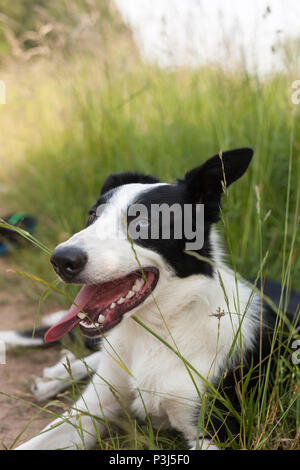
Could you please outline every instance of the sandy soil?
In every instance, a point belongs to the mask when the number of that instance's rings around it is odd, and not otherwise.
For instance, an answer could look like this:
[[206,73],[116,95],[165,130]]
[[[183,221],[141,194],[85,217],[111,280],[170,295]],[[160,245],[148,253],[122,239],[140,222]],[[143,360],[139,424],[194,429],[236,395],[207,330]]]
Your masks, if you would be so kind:
[[[8,448],[12,446],[19,433],[21,433],[25,426],[29,424],[17,443],[23,442],[37,433],[47,424],[53,419],[48,414],[43,411],[37,415],[38,409],[32,405],[23,402],[12,397],[16,397],[42,406],[46,403],[39,403],[35,402],[29,388],[29,380],[33,375],[41,376],[43,368],[47,366],[53,365],[59,360],[60,352],[60,346],[56,346],[45,349],[41,348],[28,350],[24,349],[12,350],[6,352],[6,364],[0,364],[0,448]],[[2,289],[0,292],[0,316],[1,320],[0,329],[2,330],[30,328],[33,327],[38,299],[35,305],[29,305],[21,293],[8,292]],[[0,276],[7,276],[6,270],[9,266],[8,261],[0,259]],[[35,419],[30,423],[31,418]]]

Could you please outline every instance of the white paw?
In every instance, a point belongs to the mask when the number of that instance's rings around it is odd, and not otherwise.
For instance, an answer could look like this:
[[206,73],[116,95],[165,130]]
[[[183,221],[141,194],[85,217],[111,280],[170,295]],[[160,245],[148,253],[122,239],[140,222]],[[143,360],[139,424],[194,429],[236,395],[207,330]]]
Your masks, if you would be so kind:
[[47,378],[33,377],[30,382],[30,388],[31,392],[37,401],[43,401],[54,397],[61,391],[62,387],[61,381],[49,379]]
[[67,349],[62,349],[60,354],[61,360],[62,360],[66,363],[67,362],[66,359],[67,358],[70,363],[71,363],[77,360],[75,356],[72,352]]
[[[67,370],[68,366],[68,365],[72,365],[76,360],[76,358],[73,353],[65,349],[61,351],[61,358],[59,362],[53,366],[49,367],[43,369],[43,378],[48,379],[62,379],[70,377]],[[64,365],[65,363],[66,367]]]

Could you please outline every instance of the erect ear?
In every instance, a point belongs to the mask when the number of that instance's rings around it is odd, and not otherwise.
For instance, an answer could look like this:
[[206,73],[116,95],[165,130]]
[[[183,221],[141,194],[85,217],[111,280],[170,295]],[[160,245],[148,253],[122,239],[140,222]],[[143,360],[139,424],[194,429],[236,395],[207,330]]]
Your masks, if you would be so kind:
[[208,202],[210,200],[215,200],[219,201],[224,188],[229,186],[232,183],[238,179],[244,174],[248,167],[253,155],[253,150],[250,148],[241,148],[223,152],[212,157],[200,166],[187,172],[185,176],[184,181],[195,202],[200,203]]
[[159,180],[153,176],[140,173],[126,172],[122,173],[117,173],[109,175],[105,181],[102,187],[100,194],[102,195],[111,190],[119,186],[132,183],[139,183],[148,184],[159,183]]

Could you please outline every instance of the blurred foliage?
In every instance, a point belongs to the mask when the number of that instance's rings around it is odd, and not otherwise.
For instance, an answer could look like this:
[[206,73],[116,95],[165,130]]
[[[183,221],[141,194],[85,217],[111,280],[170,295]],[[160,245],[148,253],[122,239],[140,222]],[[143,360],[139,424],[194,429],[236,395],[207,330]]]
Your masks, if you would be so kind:
[[85,51],[85,53],[91,52],[99,47],[103,47],[103,42],[110,40],[110,35],[117,33],[120,38],[124,32],[129,38],[130,32],[125,26],[111,0],[51,0],[51,2],[44,0],[0,0],[0,63],[8,56],[26,61],[37,56],[48,56],[55,52],[70,53],[75,49]]

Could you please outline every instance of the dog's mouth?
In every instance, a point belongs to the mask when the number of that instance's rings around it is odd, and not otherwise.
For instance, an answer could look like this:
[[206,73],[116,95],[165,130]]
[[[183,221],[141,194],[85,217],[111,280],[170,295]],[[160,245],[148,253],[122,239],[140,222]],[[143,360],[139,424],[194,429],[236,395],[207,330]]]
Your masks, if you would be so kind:
[[159,273],[156,268],[151,267],[135,271],[124,277],[107,282],[95,285],[87,285],[83,286],[66,316],[48,330],[45,336],[45,342],[52,342],[59,339],[79,324],[81,330],[84,335],[91,337],[98,336],[106,332],[115,326],[121,321],[124,314],[141,304],[151,293],[154,289],[158,281]]

